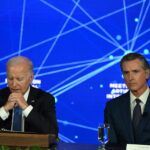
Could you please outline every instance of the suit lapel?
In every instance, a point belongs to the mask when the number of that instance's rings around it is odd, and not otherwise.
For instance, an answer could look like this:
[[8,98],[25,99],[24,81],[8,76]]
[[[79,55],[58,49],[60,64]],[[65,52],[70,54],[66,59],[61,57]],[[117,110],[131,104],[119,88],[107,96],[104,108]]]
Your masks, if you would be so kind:
[[30,89],[29,95],[27,101],[28,104],[34,106],[34,104],[36,100],[36,93],[37,93],[35,89],[31,86]]
[[127,92],[122,100],[123,101],[121,109],[122,115],[124,119],[123,120],[125,130],[127,135],[129,139],[132,139],[129,141],[134,141],[134,138],[132,124],[131,116],[130,101],[130,96],[129,91],[128,94]]
[[142,119],[139,125],[139,132],[142,130],[150,119],[150,94],[149,94],[145,107],[142,117]]

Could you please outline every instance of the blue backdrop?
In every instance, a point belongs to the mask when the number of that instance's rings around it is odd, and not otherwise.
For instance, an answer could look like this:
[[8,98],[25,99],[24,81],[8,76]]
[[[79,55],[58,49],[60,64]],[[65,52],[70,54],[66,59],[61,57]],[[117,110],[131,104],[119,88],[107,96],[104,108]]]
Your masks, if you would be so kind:
[[122,75],[120,71],[119,64],[120,58],[125,54],[132,51],[140,53],[144,55],[150,60],[150,0],[106,0],[102,1],[96,0],[6,0],[4,1],[0,1],[0,88],[6,86],[6,78],[5,65],[7,60],[13,56],[20,55],[27,56],[33,61],[34,65],[35,80],[33,81],[33,85],[41,88],[53,94],[56,99],[57,116],[59,125],[59,135],[62,140],[68,142],[93,143],[97,143],[97,128],[99,124],[103,122],[103,111],[106,101],[128,91],[122,79]]

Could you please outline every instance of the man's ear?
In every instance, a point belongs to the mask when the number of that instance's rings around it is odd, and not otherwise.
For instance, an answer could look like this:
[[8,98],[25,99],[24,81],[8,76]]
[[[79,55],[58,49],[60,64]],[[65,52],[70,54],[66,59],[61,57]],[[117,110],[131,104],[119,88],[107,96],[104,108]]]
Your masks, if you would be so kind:
[[146,79],[148,80],[150,77],[150,69],[147,69],[146,72]]
[[34,78],[34,74],[32,72],[30,77],[30,81],[31,85]]

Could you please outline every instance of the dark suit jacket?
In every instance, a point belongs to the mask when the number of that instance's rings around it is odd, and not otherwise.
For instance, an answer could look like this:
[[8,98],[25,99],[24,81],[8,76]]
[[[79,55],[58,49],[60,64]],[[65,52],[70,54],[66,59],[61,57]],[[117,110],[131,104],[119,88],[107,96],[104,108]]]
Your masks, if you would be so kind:
[[[38,89],[31,87],[30,90],[27,102],[28,104],[33,106],[33,108],[31,112],[29,114],[27,118],[25,118],[25,132],[30,132],[43,133],[58,134],[58,130],[56,118],[55,105],[54,97],[48,93],[45,92],[39,89]],[[9,88],[5,88],[1,90],[0,91],[0,107],[2,107],[6,102],[10,93],[10,92]],[[5,129],[10,130],[11,128],[12,115],[12,111],[10,111],[10,114],[8,118],[4,121],[0,118],[0,129],[4,128]]]
[[150,144],[150,94],[147,100],[142,118],[139,124],[137,133],[136,138],[136,142],[133,132],[133,130],[131,118],[130,101],[130,95],[128,91],[127,93],[120,96],[108,102],[107,103],[105,108],[104,115],[105,122],[110,124],[110,143],[115,144],[127,144],[131,143],[140,144]]

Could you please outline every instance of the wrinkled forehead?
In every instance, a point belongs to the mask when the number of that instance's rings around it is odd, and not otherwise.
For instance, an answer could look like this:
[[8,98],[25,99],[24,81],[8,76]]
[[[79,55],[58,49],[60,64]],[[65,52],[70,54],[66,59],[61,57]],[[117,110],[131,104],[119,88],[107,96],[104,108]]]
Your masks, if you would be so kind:
[[17,63],[11,64],[7,66],[7,73],[14,72],[18,73],[16,72],[20,73],[18,72],[23,73],[32,73],[32,69],[30,65],[27,63],[20,62],[22,63]]
[[29,77],[33,76],[33,73],[32,73],[27,65],[23,65],[19,64],[21,65],[13,65],[8,67],[7,72],[7,77],[10,78],[20,78],[25,77],[29,78]]

